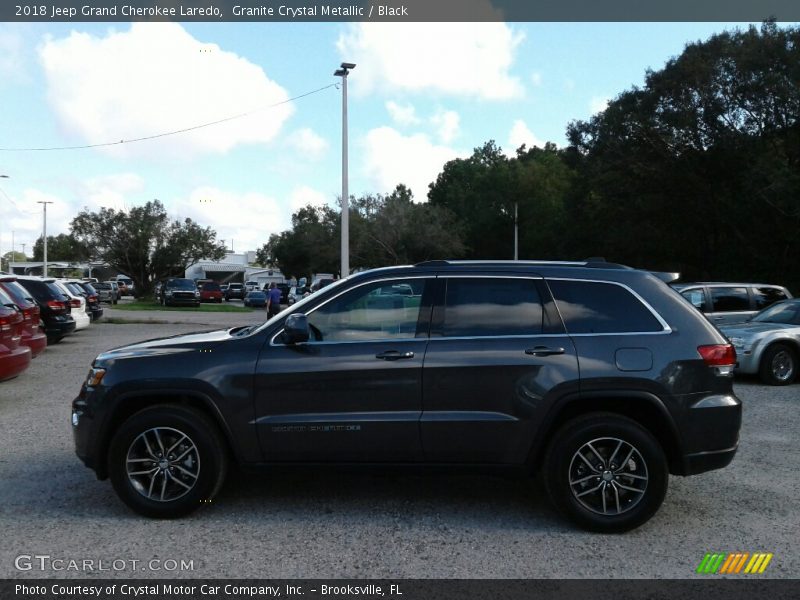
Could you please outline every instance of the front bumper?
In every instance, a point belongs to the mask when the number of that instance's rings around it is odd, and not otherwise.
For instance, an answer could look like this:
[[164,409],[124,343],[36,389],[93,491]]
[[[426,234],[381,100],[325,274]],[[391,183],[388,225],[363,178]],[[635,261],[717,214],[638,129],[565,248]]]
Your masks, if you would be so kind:
[[196,297],[176,297],[165,297],[164,301],[165,305],[172,306],[176,306],[180,305],[187,306],[192,306],[197,307],[200,303],[200,299]]

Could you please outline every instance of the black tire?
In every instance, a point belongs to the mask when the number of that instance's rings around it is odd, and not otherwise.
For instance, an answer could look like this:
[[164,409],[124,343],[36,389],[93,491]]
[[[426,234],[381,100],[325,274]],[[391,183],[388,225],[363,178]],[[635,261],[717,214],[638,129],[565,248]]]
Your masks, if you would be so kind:
[[[154,518],[175,518],[187,515],[202,505],[209,505],[221,487],[227,474],[228,462],[225,442],[217,426],[203,413],[191,408],[173,405],[158,405],[136,413],[123,423],[113,436],[108,457],[108,470],[113,487],[121,500],[137,513]],[[185,456],[173,462],[167,460],[163,469],[153,462],[142,462],[144,469],[159,471],[153,478],[135,471],[129,475],[127,468],[131,456],[138,464],[161,452],[159,443],[166,449],[178,446],[173,456],[182,450]],[[177,441],[182,434],[187,440],[182,447]],[[188,452],[184,446],[191,444]]]
[[[619,533],[633,529],[643,524],[655,514],[662,503],[668,487],[668,467],[663,449],[653,435],[633,420],[613,413],[591,413],[574,419],[563,425],[554,436],[546,452],[542,474],[549,497],[557,509],[579,526],[590,531],[606,533]],[[623,458],[624,465],[611,464],[609,460],[620,454],[627,456],[632,447],[633,451],[628,459]],[[586,448],[589,444],[598,451],[599,457]],[[600,457],[609,462],[601,468]],[[579,458],[579,454],[589,457],[588,462]],[[639,493],[617,487],[635,488]],[[623,451],[614,453],[619,447]]]
[[781,343],[775,343],[766,348],[762,356],[759,368],[759,376],[763,382],[770,385],[779,386],[791,384],[797,378],[798,364],[798,357],[797,353],[791,346]]

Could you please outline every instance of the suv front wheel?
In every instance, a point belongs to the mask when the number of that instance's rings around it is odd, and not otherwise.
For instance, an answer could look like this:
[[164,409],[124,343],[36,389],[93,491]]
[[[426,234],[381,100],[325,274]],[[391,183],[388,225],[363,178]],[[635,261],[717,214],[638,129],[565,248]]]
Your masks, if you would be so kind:
[[172,405],[158,405],[136,413],[123,423],[113,437],[109,453],[109,472],[113,487],[121,499],[133,510],[145,516],[159,518],[173,518],[182,516],[211,501],[222,486],[227,472],[227,460],[225,443],[216,425],[204,414],[192,408]]
[[569,518],[583,528],[593,531],[608,533],[624,532],[635,528],[647,521],[659,508],[665,496],[668,484],[668,468],[663,450],[652,434],[636,422],[623,416],[609,413],[593,413],[576,418],[563,425],[555,435],[547,451],[544,462],[544,478],[547,491],[554,505]]

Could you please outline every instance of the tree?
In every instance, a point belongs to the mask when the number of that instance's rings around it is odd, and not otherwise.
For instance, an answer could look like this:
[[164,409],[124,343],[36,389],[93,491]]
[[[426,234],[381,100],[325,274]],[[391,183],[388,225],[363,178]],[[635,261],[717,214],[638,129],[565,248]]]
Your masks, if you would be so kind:
[[800,28],[780,28],[768,21],[759,28],[717,34],[706,41],[689,44],[681,55],[669,61],[661,71],[648,72],[644,86],[621,93],[605,110],[588,121],[573,122],[568,129],[571,161],[580,172],[582,191],[570,201],[569,220],[576,225],[577,245],[639,266],[682,271],[687,278],[769,279],[800,286],[800,277],[794,259],[800,251],[800,125]]
[[155,200],[134,208],[127,212],[104,208],[97,212],[83,211],[74,218],[71,224],[72,234],[87,247],[92,258],[98,258],[132,278],[137,291],[144,295],[148,294],[157,280],[174,275],[182,276],[187,268],[202,259],[219,260],[225,256],[225,246],[216,241],[216,233],[207,227],[202,227],[190,219],[171,221],[161,201]]
[[[87,260],[89,257],[89,250],[85,245],[71,234],[62,234],[55,236],[48,236],[48,261],[52,260],[57,261],[80,262]],[[41,235],[34,244],[33,255],[33,261],[43,261],[43,241]]]
[[27,256],[21,252],[15,252],[10,251],[3,254],[0,258],[0,271],[4,265],[10,272],[10,262],[27,262]]

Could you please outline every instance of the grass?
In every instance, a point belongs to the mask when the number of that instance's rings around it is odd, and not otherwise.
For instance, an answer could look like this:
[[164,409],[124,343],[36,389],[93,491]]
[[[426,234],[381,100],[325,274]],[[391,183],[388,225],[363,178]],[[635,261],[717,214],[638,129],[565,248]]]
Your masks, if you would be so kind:
[[201,303],[198,308],[190,307],[181,307],[177,306],[173,307],[162,306],[158,303],[154,301],[148,301],[139,300],[132,302],[123,304],[121,303],[113,306],[113,310],[128,311],[162,311],[185,312],[224,313],[248,313],[254,311],[251,308],[227,304],[217,304]]

